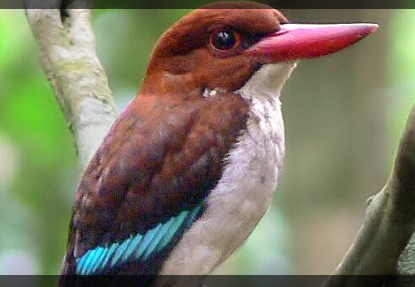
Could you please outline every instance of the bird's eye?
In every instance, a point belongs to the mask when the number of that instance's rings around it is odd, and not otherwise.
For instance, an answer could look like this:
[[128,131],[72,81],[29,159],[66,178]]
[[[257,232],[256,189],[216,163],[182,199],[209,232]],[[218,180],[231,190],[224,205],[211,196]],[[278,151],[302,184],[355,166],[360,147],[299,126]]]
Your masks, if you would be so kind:
[[210,41],[211,44],[215,49],[223,51],[229,50],[236,46],[238,44],[239,40],[239,35],[233,31],[223,30],[212,34]]

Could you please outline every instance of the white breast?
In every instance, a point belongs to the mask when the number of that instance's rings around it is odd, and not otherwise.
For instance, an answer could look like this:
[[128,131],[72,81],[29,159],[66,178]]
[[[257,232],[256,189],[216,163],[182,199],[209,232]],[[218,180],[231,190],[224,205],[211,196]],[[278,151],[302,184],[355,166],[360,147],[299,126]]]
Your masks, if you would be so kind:
[[[222,177],[207,199],[207,209],[203,215],[185,234],[168,259],[162,269],[161,274],[174,274],[178,275],[193,274],[208,274],[234,252],[248,237],[265,213],[270,205],[273,192],[276,188],[278,176],[281,170],[284,153],[284,129],[279,94],[283,84],[293,69],[293,64],[265,66],[254,75],[251,79],[238,93],[249,102],[251,107],[246,131],[238,138],[226,161]],[[271,82],[266,82],[265,78],[273,77],[278,76]]]

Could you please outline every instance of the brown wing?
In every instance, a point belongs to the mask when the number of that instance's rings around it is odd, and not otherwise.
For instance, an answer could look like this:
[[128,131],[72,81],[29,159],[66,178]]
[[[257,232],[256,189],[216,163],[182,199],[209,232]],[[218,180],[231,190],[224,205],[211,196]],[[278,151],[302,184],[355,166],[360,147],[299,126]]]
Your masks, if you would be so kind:
[[194,207],[205,198],[221,177],[223,160],[241,132],[245,128],[248,108],[246,103],[237,95],[231,94],[216,97],[179,102],[176,98],[160,97],[139,97],[132,103],[116,122],[86,170],[78,190],[71,223],[67,257],[62,273],[69,274],[74,272],[74,260],[80,257],[92,248],[124,239],[135,233],[144,233],[158,224],[167,220],[182,211]]

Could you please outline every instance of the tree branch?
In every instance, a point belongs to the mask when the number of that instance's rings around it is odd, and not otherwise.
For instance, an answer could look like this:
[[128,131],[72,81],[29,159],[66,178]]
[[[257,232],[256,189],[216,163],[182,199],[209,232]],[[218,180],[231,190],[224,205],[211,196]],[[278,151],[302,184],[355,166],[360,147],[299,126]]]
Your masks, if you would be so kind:
[[[332,276],[336,275],[390,275],[395,274],[399,271],[396,267],[401,266],[402,272],[404,267],[412,266],[411,270],[405,269],[413,273],[413,268],[414,257],[401,255],[415,230],[415,112],[415,106],[410,115],[396,155],[395,164],[390,178],[381,192],[369,200],[365,221],[358,234],[354,243],[334,272],[323,285],[331,287],[344,286],[377,286],[386,279],[378,276],[369,277],[353,276]],[[407,248],[409,252],[413,249],[413,245]]]
[[[95,39],[91,24],[91,9],[78,9],[68,10],[63,9],[26,9],[26,15],[39,48],[41,65],[49,80],[71,131],[75,140],[75,145],[82,169],[86,166],[107,133],[110,127],[117,117],[118,113],[104,70],[96,54]],[[59,7],[61,1],[50,1]],[[66,5],[74,5],[73,1],[67,1]]]

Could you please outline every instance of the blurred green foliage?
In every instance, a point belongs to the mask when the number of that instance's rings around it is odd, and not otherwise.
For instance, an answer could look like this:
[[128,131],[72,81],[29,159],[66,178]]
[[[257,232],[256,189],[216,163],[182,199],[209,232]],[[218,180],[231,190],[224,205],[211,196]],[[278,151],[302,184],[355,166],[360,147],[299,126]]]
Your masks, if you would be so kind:
[[[79,170],[71,136],[49,85],[38,63],[37,48],[23,12],[16,10],[0,10],[0,274],[57,274],[65,249],[70,211],[79,176]],[[351,99],[327,95],[331,100],[321,113],[306,98],[316,96],[305,93],[297,95],[298,91],[307,90],[314,85],[314,77],[339,77],[331,70],[324,75],[324,69],[334,63],[345,63],[357,55],[352,52],[347,52],[321,63],[322,70],[318,64],[305,64],[304,73],[294,76],[283,99],[287,109],[288,142],[294,143],[291,154],[288,146],[286,177],[283,177],[283,194],[277,197],[276,207],[266,217],[245,247],[217,273],[268,274],[296,272],[307,273],[314,272],[293,259],[300,249],[304,260],[324,264],[319,257],[324,250],[315,250],[310,238],[318,237],[336,238],[336,229],[330,230],[325,219],[331,212],[344,215],[344,220],[338,224],[352,239],[363,214],[363,195],[344,194],[347,204],[352,206],[348,212],[340,212],[321,201],[319,206],[313,199],[313,180],[340,182],[345,190],[358,190],[356,177],[347,177],[341,166],[355,155],[347,153],[347,149],[332,149],[345,153],[335,159],[331,155],[315,154],[317,161],[308,156],[313,153],[306,146],[314,144],[321,147],[332,130],[349,129],[347,121],[340,127],[330,127],[330,117],[343,116],[359,118],[362,114],[355,112]],[[160,35],[181,16],[189,10],[173,9],[169,10],[94,10],[94,21],[99,55],[106,70],[118,105],[123,108],[134,96],[139,87],[152,47]],[[376,126],[385,132],[387,142],[382,157],[382,165],[373,167],[379,178],[384,178],[408,113],[414,101],[415,91],[415,32],[415,12],[411,10],[389,11],[393,19],[384,31],[380,30],[378,37],[384,37],[388,47],[378,57],[386,57],[385,73],[387,81],[378,87],[372,87],[378,96],[376,103],[370,102],[362,113],[372,113],[371,105],[385,105],[386,114],[379,114],[379,119],[385,121]],[[356,79],[344,79],[347,75],[342,75],[343,79],[323,82],[319,91],[324,101],[330,83],[347,91]],[[301,213],[302,209],[311,211],[313,215],[323,214],[316,225],[301,226],[302,218],[292,220],[293,211]],[[336,176],[326,178],[318,173],[330,164],[339,166]],[[327,187],[322,187],[319,194],[332,198],[337,191]],[[312,18],[314,11],[295,12],[287,11],[293,14]],[[305,140],[301,133],[301,128],[309,124],[309,136]],[[353,13],[348,10],[346,19],[353,19]],[[359,210],[362,214],[353,218],[354,210]],[[316,120],[319,124],[314,127],[308,121]],[[293,226],[302,227],[303,233],[299,233]],[[378,12],[368,12],[375,20]],[[362,140],[371,141],[363,132]],[[383,182],[376,180],[376,186],[381,186]],[[377,53],[377,48],[372,46],[372,53]],[[371,44],[369,40],[358,47]],[[371,142],[369,146],[385,143]],[[371,124],[362,120],[362,126]],[[335,144],[348,144],[341,140]],[[368,190],[369,195],[377,190]],[[343,249],[351,242],[345,242]],[[330,258],[330,265],[336,259]],[[349,223],[354,227],[346,228]]]

